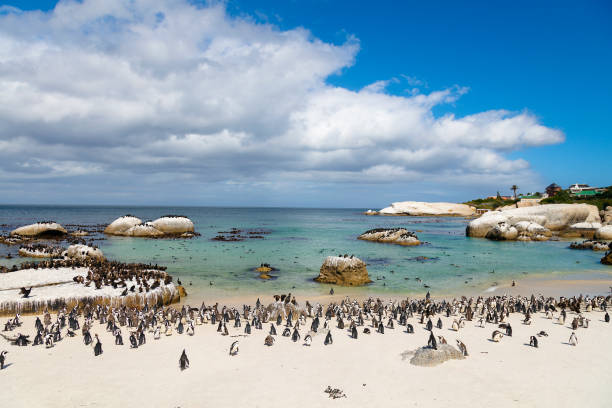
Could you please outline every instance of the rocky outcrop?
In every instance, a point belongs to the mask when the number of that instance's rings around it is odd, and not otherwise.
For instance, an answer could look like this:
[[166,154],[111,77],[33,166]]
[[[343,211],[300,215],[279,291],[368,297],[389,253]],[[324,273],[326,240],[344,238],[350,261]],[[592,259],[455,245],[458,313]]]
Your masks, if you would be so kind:
[[192,221],[187,217],[170,215],[161,217],[154,221],[150,221],[143,223],[141,219],[130,215],[126,215],[117,219],[107,226],[104,232],[110,235],[153,238],[170,237],[180,237],[189,238],[195,236],[194,225]]
[[464,355],[459,350],[448,344],[439,344],[436,349],[425,347],[420,348],[415,351],[410,361],[411,364],[419,366],[432,367],[441,364],[446,361],[453,359],[465,359]]
[[320,275],[314,280],[320,283],[327,283],[345,286],[361,286],[372,282],[369,277],[365,262],[355,257],[333,256],[328,256],[323,263],[320,269]]
[[127,230],[124,235],[132,237],[141,237],[156,238],[163,237],[164,233],[155,228],[150,222],[136,225]]
[[408,246],[415,246],[421,243],[415,233],[409,231],[403,228],[378,228],[369,230],[360,235],[357,239],[385,243],[390,243]]
[[64,252],[64,256],[73,259],[83,260],[92,259],[105,260],[104,256],[102,252],[99,248],[95,248],[86,245],[76,244],[68,247],[68,249]]
[[47,222],[40,222],[20,227],[16,229],[11,232],[11,236],[41,237],[49,237],[62,236],[67,234],[67,230],[59,224],[52,221]]
[[126,235],[127,231],[134,226],[142,224],[142,220],[141,219],[131,215],[125,215],[115,220],[105,228],[104,233],[110,235]]
[[380,212],[373,210],[369,209],[362,214],[367,215],[378,215],[379,213]]
[[612,240],[612,225],[606,225],[596,230],[594,237],[595,239],[606,240]]
[[612,265],[612,250],[610,251],[609,251],[602,257],[601,262],[602,264],[611,265]]
[[600,216],[601,220],[604,225],[612,225],[612,206],[607,206],[604,210],[600,211]]
[[581,242],[575,242],[571,243],[569,247],[572,249],[588,250],[603,251],[607,251],[611,249],[609,244],[605,242],[599,241],[590,240],[586,240]]
[[476,208],[465,204],[461,204],[441,202],[432,202],[434,203],[424,202],[406,201],[404,202],[397,202],[379,211],[380,216],[381,215],[414,216],[470,216],[475,214]]
[[36,244],[34,245],[24,245],[20,247],[18,252],[20,256],[24,257],[39,258],[51,258],[61,256],[62,248],[55,247],[42,244]]
[[[504,239],[537,240],[544,240],[554,233],[558,234],[570,230],[571,226],[581,223],[596,223],[600,222],[598,210],[596,206],[585,204],[550,204],[538,206],[521,208],[502,211],[493,211],[485,213],[481,217],[470,222],[466,229],[466,235],[472,237],[485,237],[493,239],[500,237]],[[513,226],[516,231],[516,238],[508,238],[514,235]]]
[[188,218],[184,216],[167,215],[157,219],[151,223],[153,227],[160,231],[166,235],[179,235],[187,233],[194,233],[194,225],[192,221]]

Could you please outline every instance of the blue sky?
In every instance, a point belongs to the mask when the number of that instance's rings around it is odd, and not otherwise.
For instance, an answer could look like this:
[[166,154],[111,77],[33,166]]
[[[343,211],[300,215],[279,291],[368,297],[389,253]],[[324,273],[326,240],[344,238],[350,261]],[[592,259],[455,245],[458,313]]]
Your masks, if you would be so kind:
[[[160,170],[158,179],[141,181],[136,186],[126,181],[133,174],[151,173],[151,168],[135,167],[109,172],[110,161],[97,163],[94,157],[78,164],[83,152],[58,153],[53,164],[41,156],[36,163],[14,163],[29,170],[18,173],[0,169],[0,180],[8,202],[30,202],[128,204],[210,204],[366,207],[384,206],[393,201],[416,199],[460,201],[506,189],[511,179],[527,190],[541,190],[552,181],[565,186],[578,181],[598,185],[611,185],[610,170],[612,96],[612,5],[608,2],[448,2],[365,2],[353,1],[298,0],[292,1],[226,1],[222,21],[239,21],[257,31],[262,43],[278,45],[276,37],[303,27],[309,31],[304,38],[315,43],[298,56],[304,63],[286,67],[287,72],[317,62],[314,78],[304,76],[301,82],[314,81],[304,91],[313,104],[273,115],[283,107],[275,108],[270,100],[255,101],[249,96],[247,104],[271,103],[268,123],[257,113],[246,115],[242,123],[193,124],[183,130],[170,121],[149,130],[139,125],[100,132],[131,132],[138,127],[136,139],[141,143],[151,132],[168,131],[155,136],[162,149],[176,149],[176,144],[162,144],[164,136],[175,142],[186,134],[210,132],[216,138],[231,139],[237,156],[222,156],[229,146],[223,145],[210,156],[203,153],[191,163],[181,159]],[[480,166],[477,158],[468,153],[447,158],[439,151],[468,149],[465,144],[445,143],[438,149],[414,160],[424,164],[414,166],[399,159],[383,169],[384,157],[402,149],[412,155],[424,149],[411,142],[409,149],[404,143],[406,130],[379,123],[369,136],[374,146],[388,145],[372,163],[358,167],[365,158],[356,153],[347,158],[342,155],[349,147],[336,143],[331,148],[320,140],[329,140],[322,129],[335,128],[336,122],[321,116],[327,103],[352,103],[351,95],[372,104],[381,98],[366,98],[360,91],[378,81],[384,81],[382,107],[371,120],[393,114],[410,115],[411,110],[398,112],[395,101],[411,103],[411,97],[449,90],[452,95],[445,102],[424,103],[424,116],[466,118],[484,112],[507,110],[522,124],[505,139],[517,142],[486,141],[489,127],[480,129],[474,139],[482,138],[489,164]],[[43,18],[31,33],[17,33],[19,25],[5,25],[4,35],[33,42],[41,39],[64,50],[86,49],[101,39],[80,29],[81,42],[70,42]],[[263,163],[254,163],[253,156],[272,149],[264,144],[260,150],[241,149],[274,134],[296,137],[296,143],[310,137],[306,150],[290,157],[271,154]],[[24,139],[42,143],[41,152],[59,150],[66,143],[61,126],[53,127],[58,136],[43,135],[27,117],[0,135],[0,143],[24,128]],[[5,3],[23,10],[42,10],[52,14],[56,1],[9,1]],[[283,161],[321,163],[297,166],[279,164],[274,176],[261,174],[258,183],[248,176],[256,166],[275,166]],[[456,173],[451,166],[433,177],[426,161],[475,164]],[[294,136],[304,123],[276,129],[272,123],[306,117],[304,135]],[[228,159],[245,170],[226,178],[216,176],[228,171]],[[61,159],[83,170],[62,175]],[[21,94],[0,103],[25,103]],[[178,179],[172,175],[179,168],[192,176]],[[276,94],[292,94],[294,85],[289,84]],[[218,38],[215,32],[203,33],[209,43]],[[347,95],[328,97],[331,90],[347,91]],[[441,135],[424,129],[432,143]],[[387,138],[383,129],[398,133],[392,141]],[[92,122],[70,122],[70,130]],[[11,18],[18,19],[31,14],[10,12]],[[261,26],[272,27],[272,33],[258,33]],[[333,119],[351,120],[351,115],[338,114]],[[213,140],[211,136],[203,136],[192,143]],[[202,169],[194,163],[204,161],[211,164]],[[48,78],[35,85],[42,94],[41,83],[49,84]],[[253,135],[237,136],[253,127]],[[197,3],[206,9],[220,6]],[[276,86],[274,77],[265,89]],[[153,194],[162,187],[168,194]],[[301,36],[297,43],[293,47],[304,45]],[[18,151],[17,140],[10,147]],[[326,45],[338,47],[329,52]],[[76,69],[76,76],[87,71]],[[334,133],[351,132],[343,128]],[[40,174],[31,169],[39,165]]]

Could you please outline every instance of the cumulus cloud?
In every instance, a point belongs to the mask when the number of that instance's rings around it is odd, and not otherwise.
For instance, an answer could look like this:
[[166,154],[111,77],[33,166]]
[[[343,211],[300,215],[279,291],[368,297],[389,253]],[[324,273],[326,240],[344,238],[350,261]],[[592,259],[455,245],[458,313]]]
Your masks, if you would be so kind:
[[[254,182],[284,183],[321,180],[336,183],[426,180],[435,183],[456,181],[478,183],[483,174],[491,180],[515,179],[530,173],[527,161],[509,158],[508,153],[525,148],[562,142],[562,132],[541,125],[532,113],[493,110],[460,117],[451,114],[435,117],[433,108],[455,102],[468,90],[462,87],[398,96],[386,93],[386,86],[395,79],[377,81],[357,92],[328,84],[326,79],[355,64],[360,42],[350,36],[342,45],[323,42],[303,28],[283,31],[272,25],[228,15],[222,3],[198,7],[184,0],[62,1],[50,12],[22,11],[4,6],[0,11],[0,173],[5,180],[37,179],[50,183],[58,177],[58,189],[68,180],[77,184],[102,174],[123,183],[129,175],[145,175],[158,181],[196,178],[227,185]],[[423,81],[405,75],[411,87],[424,85]]]

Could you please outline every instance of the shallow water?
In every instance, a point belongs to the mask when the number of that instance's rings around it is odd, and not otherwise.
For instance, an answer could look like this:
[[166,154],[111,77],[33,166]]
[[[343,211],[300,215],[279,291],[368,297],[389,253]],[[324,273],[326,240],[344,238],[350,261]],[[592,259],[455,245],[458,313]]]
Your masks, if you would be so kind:
[[[354,289],[374,293],[421,293],[428,289],[433,293],[454,293],[481,288],[530,275],[546,275],[555,276],[612,273],[612,268],[600,264],[601,252],[569,250],[567,241],[531,242],[495,242],[482,239],[465,237],[465,227],[468,221],[462,218],[362,216],[363,209],[222,208],[195,207],[112,207],[0,206],[0,228],[3,232],[40,220],[54,220],[64,225],[106,225],[121,215],[131,213],[146,221],[167,214],[182,214],[192,219],[201,236],[188,240],[111,237],[95,242],[108,258],[129,262],[149,262],[167,266],[169,272],[180,279],[190,292],[202,295],[238,296],[244,294],[294,291],[320,293],[329,292],[329,286],[314,282],[323,259],[329,255],[352,254],[366,261],[373,283],[364,289]],[[356,240],[359,234],[371,228],[400,226],[416,232],[425,245],[410,247]],[[250,239],[240,242],[221,242],[211,240],[220,232],[234,228],[266,231],[263,239]],[[278,269],[269,281],[261,280],[253,269],[265,262]],[[0,244],[0,255],[16,254],[18,247],[8,248]],[[0,258],[0,264],[5,265],[22,262],[23,258],[8,259]]]

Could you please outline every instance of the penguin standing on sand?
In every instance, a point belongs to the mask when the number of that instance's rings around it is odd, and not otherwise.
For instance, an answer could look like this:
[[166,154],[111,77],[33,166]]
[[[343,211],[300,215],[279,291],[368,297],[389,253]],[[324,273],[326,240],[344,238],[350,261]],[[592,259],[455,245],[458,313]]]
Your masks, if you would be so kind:
[[443,327],[442,321],[441,318],[438,318],[438,320],[436,324],[436,326],[438,329],[442,329]]
[[5,363],[5,357],[8,352],[6,351],[2,351],[0,354],[0,370],[4,369]]
[[129,338],[130,342],[130,348],[138,348],[138,346],[135,334],[133,333],[132,333]]
[[276,329],[273,323],[271,323],[270,330],[269,334],[272,335],[277,335]]
[[234,356],[238,354],[239,349],[238,345],[239,343],[238,341],[234,341],[231,345],[229,352],[229,353],[230,356]]
[[97,356],[101,355],[103,353],[102,346],[97,334],[95,335],[96,341],[96,343],[94,347],[94,355]]
[[328,331],[327,335],[326,336],[324,341],[324,345],[328,345],[333,344],[333,340],[332,338],[331,331]]
[[499,342],[503,336],[502,332],[498,331],[500,330],[495,330],[492,334],[492,335],[491,339],[495,342]]
[[463,342],[457,339],[456,342],[459,349],[463,355],[463,356],[467,357],[468,355],[468,353],[467,348]]
[[413,324],[407,324],[406,327],[406,331],[408,334],[412,334],[414,333],[414,329],[412,325]]
[[351,332],[351,336],[353,339],[357,339],[358,337],[358,333],[355,325],[352,325]]
[[510,337],[512,337],[512,328],[510,324],[508,323],[506,326],[506,335]]
[[431,319],[428,319],[426,326],[426,328],[428,331],[432,331],[433,325]]
[[608,323],[610,322],[610,316],[608,312],[606,312],[604,318],[605,322]]
[[437,350],[437,342],[434,335],[432,331],[430,331],[430,335],[429,337],[427,346],[435,350]]
[[251,326],[249,322],[247,320],[247,322],[245,326],[244,333],[247,334],[251,334]]
[[537,340],[536,336],[531,336],[530,339],[530,346],[535,347],[533,348],[538,348],[538,338]]
[[312,338],[310,334],[309,334],[305,336],[304,343],[305,346],[310,346],[312,342]]
[[86,346],[92,343],[92,339],[91,335],[89,331],[85,331],[84,336],[84,343]]
[[179,364],[181,371],[182,371],[189,367],[189,360],[184,349],[181,355],[179,360]]
[[294,329],[292,336],[292,338],[291,336],[293,342],[298,342],[296,341],[300,340],[300,335],[297,329]]
[[569,344],[573,346],[576,346],[578,342],[577,336],[576,335],[573,331],[569,339]]
[[123,341],[122,337],[121,332],[118,328],[115,332],[115,344],[118,345],[123,345]]

